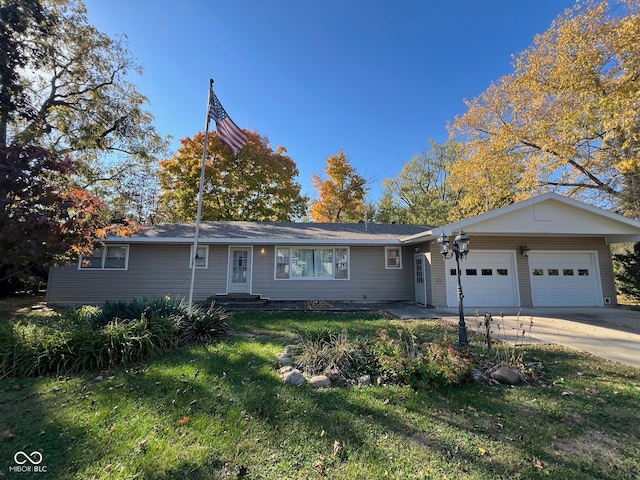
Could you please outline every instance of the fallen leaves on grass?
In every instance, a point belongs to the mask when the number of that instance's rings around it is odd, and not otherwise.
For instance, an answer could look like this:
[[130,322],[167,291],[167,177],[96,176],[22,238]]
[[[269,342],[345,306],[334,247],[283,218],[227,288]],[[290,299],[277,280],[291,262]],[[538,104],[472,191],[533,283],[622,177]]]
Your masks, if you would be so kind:
[[180,421],[180,425],[185,425],[189,422],[189,418],[188,416],[184,416]]

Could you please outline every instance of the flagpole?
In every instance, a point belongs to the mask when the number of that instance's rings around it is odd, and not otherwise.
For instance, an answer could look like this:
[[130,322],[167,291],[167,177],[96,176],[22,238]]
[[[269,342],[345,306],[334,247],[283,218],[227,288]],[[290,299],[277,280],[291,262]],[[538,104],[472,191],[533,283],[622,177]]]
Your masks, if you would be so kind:
[[210,78],[210,85],[207,104],[207,110],[203,152],[199,187],[197,211],[195,227],[195,234],[193,247],[191,280],[188,303],[188,314],[190,318],[192,314],[193,298],[195,278],[197,254],[200,230],[204,185],[206,166],[206,159],[208,142],[209,128],[209,123],[210,119],[209,115],[209,111],[214,80]]

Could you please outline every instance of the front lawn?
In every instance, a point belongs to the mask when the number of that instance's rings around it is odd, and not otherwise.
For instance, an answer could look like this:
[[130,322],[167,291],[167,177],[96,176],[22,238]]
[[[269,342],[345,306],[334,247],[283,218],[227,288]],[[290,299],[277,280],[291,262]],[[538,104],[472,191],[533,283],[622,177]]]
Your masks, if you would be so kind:
[[[391,385],[319,389],[284,385],[279,378],[277,357],[288,343],[323,332],[346,332],[354,336],[373,336],[380,327],[390,331],[407,325],[376,314],[290,313],[236,313],[230,322],[235,333],[207,345],[185,346],[151,361],[105,371],[57,377],[0,379],[0,478],[121,479],[238,479],[387,479],[515,479],[637,479],[640,474],[640,370],[558,347],[528,346],[524,357],[543,364],[551,387],[513,387],[472,384],[416,392],[407,386]],[[16,473],[16,452],[40,452],[47,473]],[[456,330],[434,321],[415,321],[410,325],[435,338],[456,337]]]

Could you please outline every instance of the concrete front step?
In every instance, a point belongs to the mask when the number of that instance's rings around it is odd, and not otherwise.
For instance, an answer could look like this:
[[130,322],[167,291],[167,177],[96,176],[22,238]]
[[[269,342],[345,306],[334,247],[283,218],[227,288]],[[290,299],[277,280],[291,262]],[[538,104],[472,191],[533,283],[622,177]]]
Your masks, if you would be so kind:
[[213,302],[219,306],[229,310],[242,310],[263,309],[268,304],[268,300],[260,297],[260,295],[234,294],[228,295],[217,295],[209,297],[206,301],[210,304]]

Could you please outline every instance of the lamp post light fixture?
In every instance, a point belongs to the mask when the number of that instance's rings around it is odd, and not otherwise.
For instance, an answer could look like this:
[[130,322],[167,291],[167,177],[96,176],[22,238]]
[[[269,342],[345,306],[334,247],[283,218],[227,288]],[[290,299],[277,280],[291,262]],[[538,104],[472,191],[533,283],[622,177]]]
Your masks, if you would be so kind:
[[461,284],[461,279],[460,260],[465,258],[469,251],[469,238],[465,232],[461,230],[455,238],[451,251],[449,251],[449,238],[443,233],[437,240],[440,245],[440,251],[444,259],[450,259],[455,255],[457,272],[457,292],[459,316],[459,348],[466,348],[468,344],[467,330],[464,316],[463,301],[464,297]]

